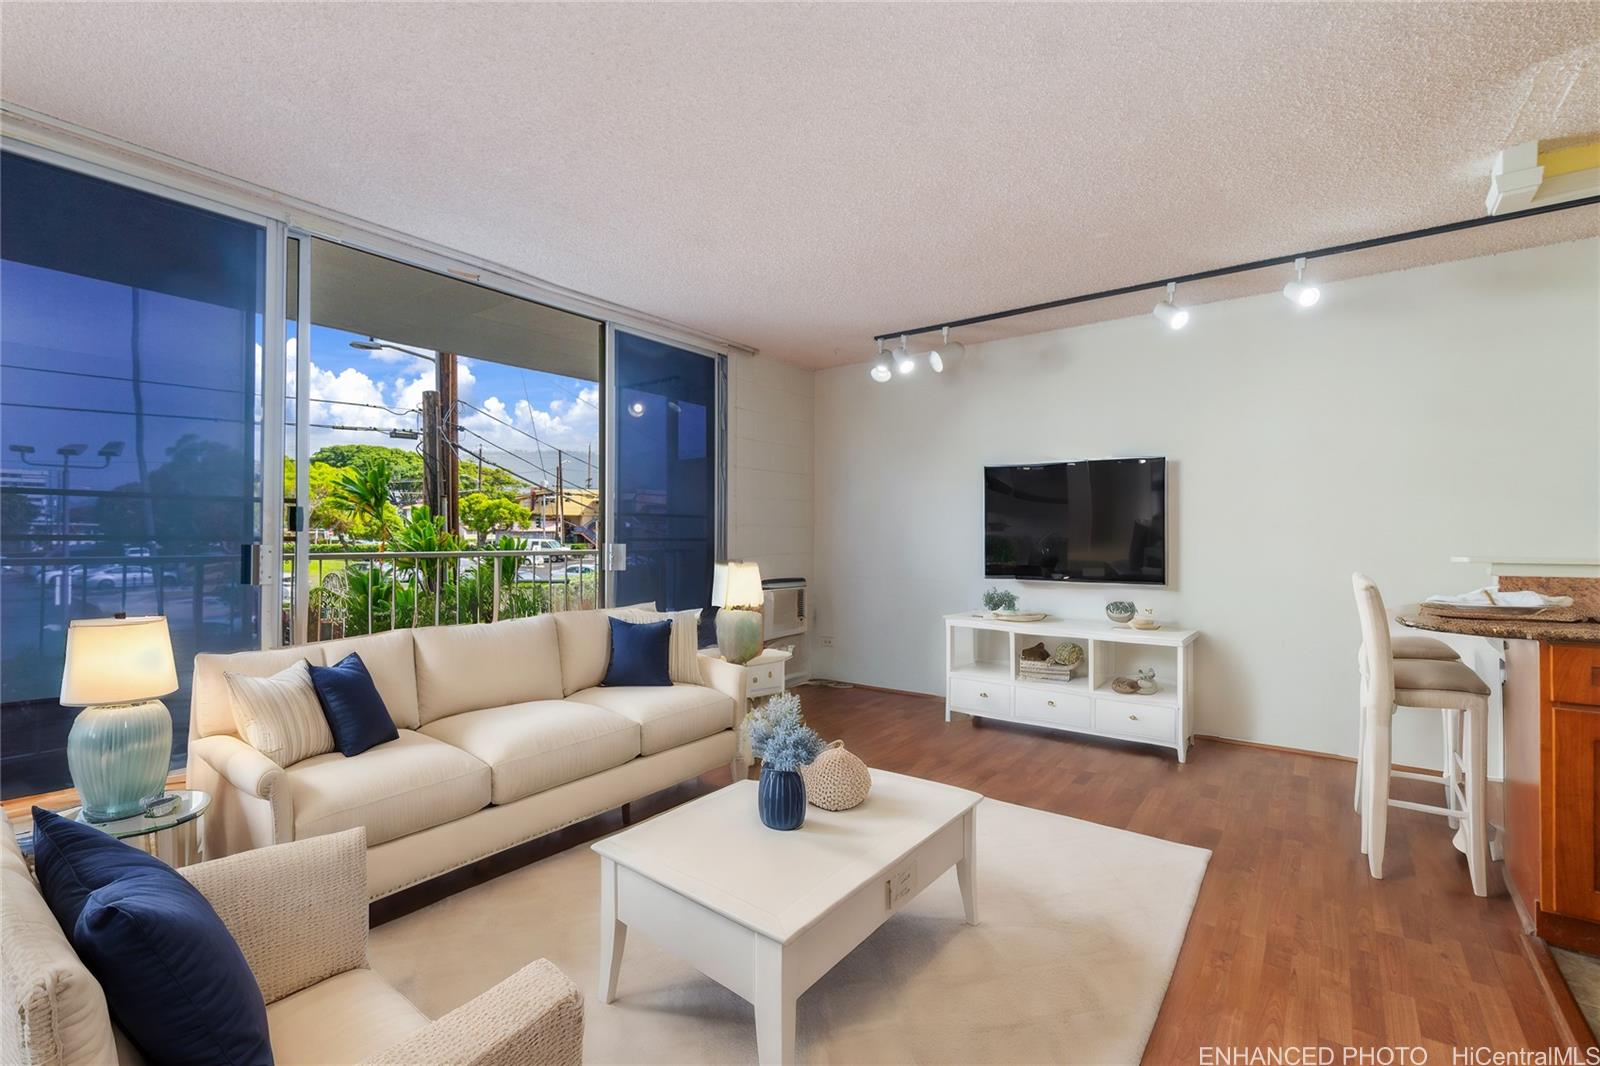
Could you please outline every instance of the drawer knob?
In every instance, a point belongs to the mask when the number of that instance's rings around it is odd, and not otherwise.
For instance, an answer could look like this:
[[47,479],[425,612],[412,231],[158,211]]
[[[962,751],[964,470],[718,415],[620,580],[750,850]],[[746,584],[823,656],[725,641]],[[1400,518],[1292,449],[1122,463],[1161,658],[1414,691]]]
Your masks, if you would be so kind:
[[1056,702],[1053,700],[1047,700],[1047,706],[1052,707],[1052,708],[1056,706]]
[[979,695],[980,698],[989,698],[989,694],[986,692],[980,692]]
[[1138,715],[1129,713],[1129,720],[1134,721],[1138,721]]

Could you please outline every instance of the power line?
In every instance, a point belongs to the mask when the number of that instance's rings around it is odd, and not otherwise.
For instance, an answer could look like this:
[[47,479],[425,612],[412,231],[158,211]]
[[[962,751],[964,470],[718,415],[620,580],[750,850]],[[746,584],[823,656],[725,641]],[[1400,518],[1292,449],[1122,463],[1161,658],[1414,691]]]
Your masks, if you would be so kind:
[[[531,433],[486,411],[467,401],[458,399],[458,404],[465,406],[499,424],[531,439],[542,448],[551,450],[559,455],[584,463],[585,467],[589,464],[588,460],[582,457],[553,445],[545,444],[535,433]],[[459,428],[468,429],[457,421]]]

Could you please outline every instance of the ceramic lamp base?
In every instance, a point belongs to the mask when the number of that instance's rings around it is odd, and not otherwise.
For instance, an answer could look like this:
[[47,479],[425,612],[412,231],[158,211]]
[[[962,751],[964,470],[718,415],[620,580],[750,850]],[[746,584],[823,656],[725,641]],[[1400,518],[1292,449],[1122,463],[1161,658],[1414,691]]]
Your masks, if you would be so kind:
[[162,701],[153,700],[136,703],[93,706],[84,709],[73,722],[66,746],[70,773],[81,802],[84,817],[93,822],[111,821],[140,814],[145,799],[163,792],[170,763],[173,720]]
[[729,663],[745,664],[763,651],[762,635],[762,614],[757,611],[723,608],[718,611],[715,620],[719,651]]

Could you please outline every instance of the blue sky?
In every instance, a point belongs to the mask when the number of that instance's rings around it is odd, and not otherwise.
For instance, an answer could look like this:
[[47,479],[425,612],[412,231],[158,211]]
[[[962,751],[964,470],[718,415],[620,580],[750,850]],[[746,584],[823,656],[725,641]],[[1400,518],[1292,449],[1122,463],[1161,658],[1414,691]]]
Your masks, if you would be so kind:
[[[484,461],[498,464],[529,480],[554,482],[557,448],[565,452],[564,475],[569,484],[583,486],[587,472],[583,460],[592,445],[598,465],[598,388],[595,382],[464,357],[458,359],[459,398],[478,409],[462,405],[460,442],[464,450],[483,449]],[[332,443],[369,443],[414,449],[416,442],[390,438],[387,433],[318,427],[336,426],[420,429],[421,392],[433,387],[434,364],[394,347],[375,352],[350,347],[350,341],[367,341],[368,337],[322,326],[312,326],[311,442],[313,450]]]

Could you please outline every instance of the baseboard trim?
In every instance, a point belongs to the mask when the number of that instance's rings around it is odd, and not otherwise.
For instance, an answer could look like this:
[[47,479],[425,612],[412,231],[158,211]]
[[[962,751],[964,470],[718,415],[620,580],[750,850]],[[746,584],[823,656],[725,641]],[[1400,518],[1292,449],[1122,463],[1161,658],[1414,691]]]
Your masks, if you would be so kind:
[[1558,964],[1544,941],[1534,935],[1523,935],[1520,939],[1523,952],[1533,969],[1559,1033],[1563,1045],[1588,1051],[1600,1047]]

